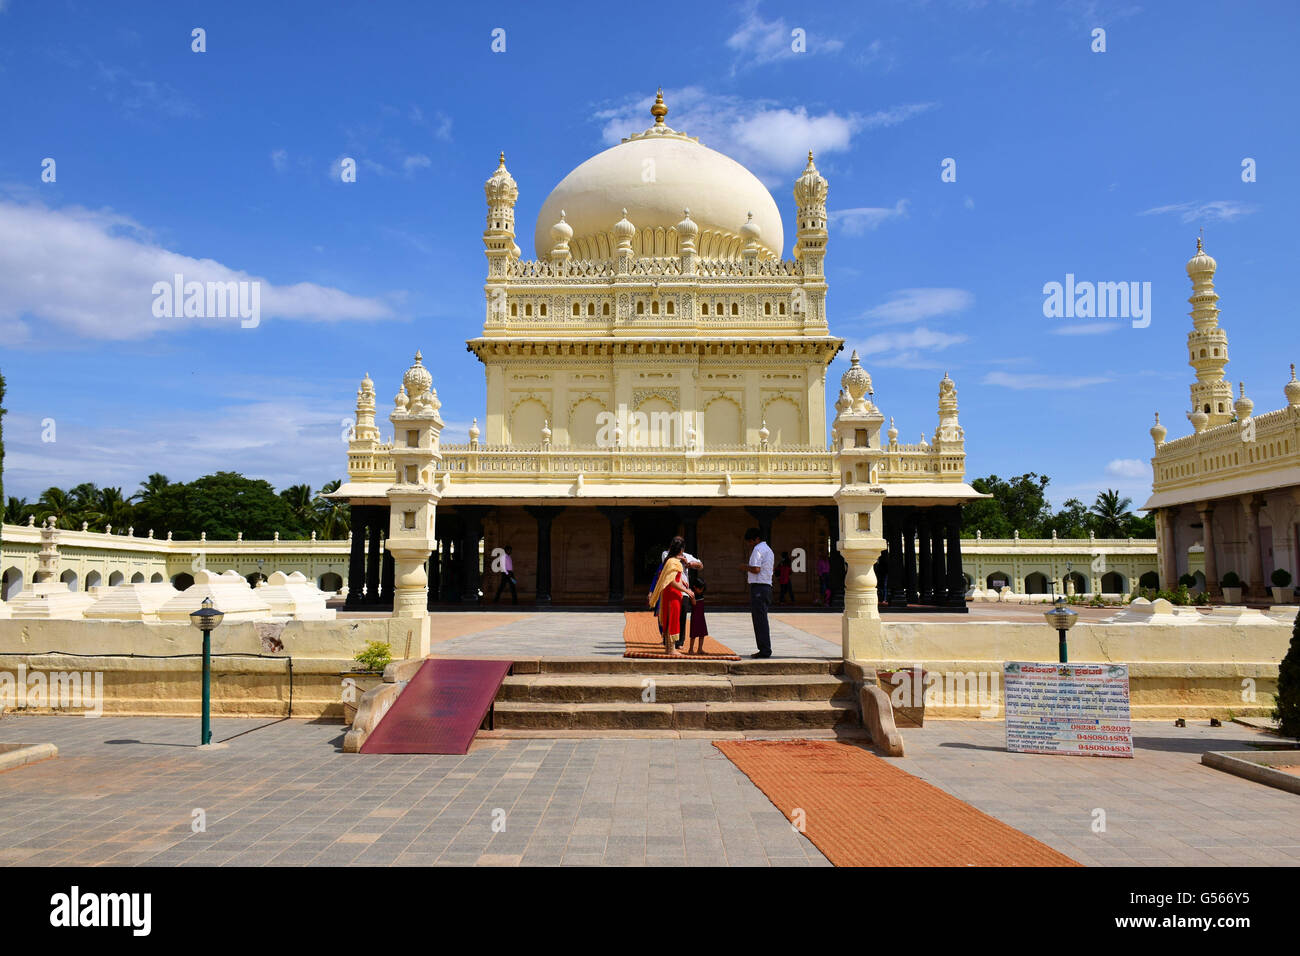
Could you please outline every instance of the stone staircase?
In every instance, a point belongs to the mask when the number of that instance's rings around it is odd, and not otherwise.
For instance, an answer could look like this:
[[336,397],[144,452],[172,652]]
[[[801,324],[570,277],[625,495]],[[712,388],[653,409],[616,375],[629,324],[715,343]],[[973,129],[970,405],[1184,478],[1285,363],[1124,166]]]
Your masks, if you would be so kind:
[[543,736],[548,732],[820,732],[856,731],[860,726],[853,682],[844,675],[841,660],[685,661],[621,659],[551,659],[518,661],[499,689],[491,718],[494,735],[522,734]]

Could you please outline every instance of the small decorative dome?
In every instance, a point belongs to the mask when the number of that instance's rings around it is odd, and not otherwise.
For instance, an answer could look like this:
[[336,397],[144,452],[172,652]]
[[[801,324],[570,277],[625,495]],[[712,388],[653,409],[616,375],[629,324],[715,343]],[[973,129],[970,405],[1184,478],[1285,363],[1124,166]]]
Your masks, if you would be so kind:
[[622,208],[622,218],[613,225],[613,232],[615,236],[620,242],[629,241],[636,234],[636,229],[633,223],[628,220],[627,215],[627,208]]
[[1187,262],[1186,269],[1189,276],[1208,273],[1212,275],[1217,269],[1217,262],[1204,251],[1202,239],[1198,237],[1197,242],[1197,253]]
[[795,182],[794,189],[794,197],[799,208],[815,207],[824,204],[828,191],[828,182],[820,174],[815,166],[813,152],[809,150],[806,168]]
[[1250,417],[1253,410],[1253,401],[1246,396],[1244,389],[1244,382],[1239,382],[1239,390],[1240,396],[1234,404],[1234,409],[1236,413],[1238,420],[1244,420]]
[[753,213],[749,212],[745,223],[741,226],[739,231],[742,238],[749,242],[758,242],[761,236],[762,231],[760,226],[753,221]]
[[887,432],[888,437],[891,444],[896,444],[899,432],[895,425],[892,415],[890,418],[890,426]]
[[1285,386],[1284,390],[1289,406],[1300,406],[1300,381],[1297,381],[1296,374],[1296,367],[1293,362],[1290,366],[1291,374],[1291,379]]
[[488,204],[503,203],[513,204],[517,200],[518,194],[517,184],[507,169],[505,163],[504,151],[499,155],[499,166],[493,174],[485,183],[485,193]]
[[399,408],[406,409],[409,405],[409,397],[408,397],[405,385],[402,385],[394,399],[394,404]]
[[1198,408],[1187,415],[1188,419],[1197,434],[1204,432],[1208,424],[1209,418],[1208,414]]
[[762,443],[767,443],[770,437],[770,431],[766,424],[765,418],[758,433]]
[[564,210],[561,210],[559,221],[554,224],[551,228],[551,236],[553,241],[557,243],[566,243],[573,237],[573,229],[566,221],[566,214]]
[[842,413],[851,406],[851,401],[848,396],[845,388],[841,387],[834,405],[837,413]]
[[422,356],[421,351],[416,352],[413,365],[405,373],[403,377],[403,383],[406,394],[413,400],[420,400],[430,389],[433,381],[431,373],[422,365]]
[[1155,423],[1149,431],[1155,445],[1158,446],[1164,443],[1167,433],[1166,427],[1161,424],[1159,418],[1159,413],[1155,412]]
[[478,425],[477,424],[477,419],[475,416],[468,431],[469,438],[472,443],[477,442],[481,433]]
[[858,352],[854,350],[851,356],[851,366],[843,375],[841,381],[842,386],[847,390],[854,403],[862,399],[864,394],[872,392],[872,383],[869,373],[861,366]]
[[361,389],[366,392],[373,394],[374,388],[374,383],[368,372],[365,374],[361,383]]
[[923,432],[920,439],[919,446],[923,448],[931,447],[930,445],[924,432]]
[[698,234],[698,226],[690,217],[690,210],[684,208],[684,218],[677,224],[676,229],[680,239],[693,238]]
[[520,259],[522,256],[522,251],[518,245],[514,244],[512,247],[512,255],[514,259]]

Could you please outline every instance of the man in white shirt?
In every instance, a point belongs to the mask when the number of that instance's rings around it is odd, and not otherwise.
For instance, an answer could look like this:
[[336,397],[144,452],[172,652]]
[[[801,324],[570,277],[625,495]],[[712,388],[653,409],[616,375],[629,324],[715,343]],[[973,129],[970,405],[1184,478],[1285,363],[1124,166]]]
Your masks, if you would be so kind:
[[751,613],[758,651],[750,657],[764,659],[772,656],[768,612],[771,602],[774,555],[759,528],[754,527],[747,530],[744,541],[749,554],[748,562],[745,567],[750,591]]
[[[675,643],[676,647],[681,648],[684,644],[687,631],[687,624],[694,598],[692,593],[682,594],[682,603],[680,617],[681,625],[678,639]],[[678,556],[687,572],[687,578],[689,582],[689,570],[702,570],[703,564],[701,560],[683,550]],[[668,556],[668,549],[661,554],[661,568]]]

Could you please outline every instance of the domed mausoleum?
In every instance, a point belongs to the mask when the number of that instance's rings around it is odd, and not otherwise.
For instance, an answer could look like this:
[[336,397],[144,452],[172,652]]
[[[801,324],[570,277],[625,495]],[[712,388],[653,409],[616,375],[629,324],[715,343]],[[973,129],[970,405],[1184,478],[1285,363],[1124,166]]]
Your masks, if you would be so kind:
[[[485,366],[487,406],[463,445],[441,444],[437,393],[418,356],[394,402],[391,438],[381,438],[370,376],[358,389],[355,438],[349,443],[349,480],[336,494],[352,503],[353,531],[349,606],[388,605],[395,585],[391,551],[412,584],[411,557],[424,554],[430,601],[471,601],[496,584],[494,556],[510,545],[522,598],[540,603],[641,603],[669,538],[680,533],[703,562],[712,604],[745,600],[741,537],[748,526],[763,527],[774,550],[799,558],[794,581],[799,604],[819,598],[818,556],[830,559],[833,599],[843,595],[836,489],[857,481],[884,496],[883,535],[889,546],[877,569],[891,605],[965,608],[958,533],[961,501],[979,496],[964,481],[964,441],[952,379],[939,382],[938,419],[931,438],[905,445],[873,424],[853,441],[880,449],[868,474],[840,473],[827,438],[826,372],[844,345],[827,324],[827,184],[810,153],[794,182],[789,259],[780,212],[768,189],[744,166],[668,125],[662,94],[651,108],[652,126],[576,166],[544,200],[534,232],[535,260],[524,260],[516,238],[515,209],[520,190],[502,155],[487,182],[485,322],[466,348]],[[867,371],[855,355],[838,386],[837,411],[878,419]]]

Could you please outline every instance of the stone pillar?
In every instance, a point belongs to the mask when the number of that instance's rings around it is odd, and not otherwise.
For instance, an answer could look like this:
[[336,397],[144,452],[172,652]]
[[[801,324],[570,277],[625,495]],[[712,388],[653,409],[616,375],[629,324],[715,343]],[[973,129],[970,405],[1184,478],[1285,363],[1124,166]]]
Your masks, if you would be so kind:
[[379,603],[380,593],[381,555],[380,545],[382,530],[381,522],[371,513],[368,525],[368,543],[366,559],[366,569],[365,584],[366,588],[365,601],[366,606],[373,606]]
[[946,605],[949,587],[944,550],[948,517],[946,508],[932,508],[930,525],[933,592],[933,604],[938,605]]
[[1205,571],[1207,591],[1211,600],[1221,601],[1222,597],[1217,560],[1217,540],[1213,526],[1214,502],[1197,502],[1196,509],[1202,521],[1202,539],[1204,550]]
[[949,606],[966,607],[966,589],[961,550],[961,505],[949,506],[946,527],[947,546],[945,563],[948,583],[947,603]]
[[775,518],[786,509],[782,506],[747,506],[746,510],[755,520],[766,542],[775,551],[776,549],[772,541],[772,525]]
[[1178,581],[1178,559],[1176,539],[1176,527],[1179,510],[1177,506],[1162,508],[1158,514],[1161,525],[1161,531],[1159,539],[1158,556],[1160,587],[1167,590],[1176,589]]
[[907,607],[907,592],[904,568],[903,537],[903,516],[900,507],[885,509],[885,520],[888,549],[889,570],[888,575],[888,605],[895,607]]
[[1243,495],[1241,501],[1245,522],[1246,536],[1247,562],[1245,596],[1259,600],[1268,598],[1268,582],[1264,581],[1259,513],[1265,502],[1260,495]]
[[629,512],[626,508],[601,507],[598,509],[608,518],[610,535],[609,554],[609,574],[607,603],[611,605],[621,605],[625,599],[624,525]]
[[934,588],[930,510],[926,508],[918,508],[916,522],[919,547],[918,552],[918,592],[919,604],[934,605]]
[[527,506],[524,510],[533,516],[537,522],[537,562],[535,600],[538,605],[546,606],[551,604],[552,570],[551,539],[551,531],[554,518],[565,508],[562,506]]
[[365,525],[360,523],[361,508],[353,505],[352,510],[352,527],[350,543],[348,574],[348,594],[345,601],[345,610],[354,610],[359,608],[362,604],[365,581]]
[[479,549],[482,536],[482,520],[489,506],[479,506],[467,505],[456,508],[461,520],[461,534],[458,541],[457,557],[460,563],[460,585],[461,603],[466,604],[477,604],[479,600],[479,590],[481,582],[479,567]]
[[709,510],[709,506],[684,506],[673,509],[682,522],[685,545],[685,550],[689,553],[699,557],[698,526],[699,519]]
[[919,600],[915,546],[916,526],[916,510],[910,507],[902,514],[903,546],[903,560],[904,564],[903,577],[907,604],[916,604]]
[[390,548],[390,540],[385,539],[381,562],[381,575],[379,605],[383,608],[391,610],[395,608],[394,599],[396,584],[396,571],[394,561],[395,557],[393,552]]

